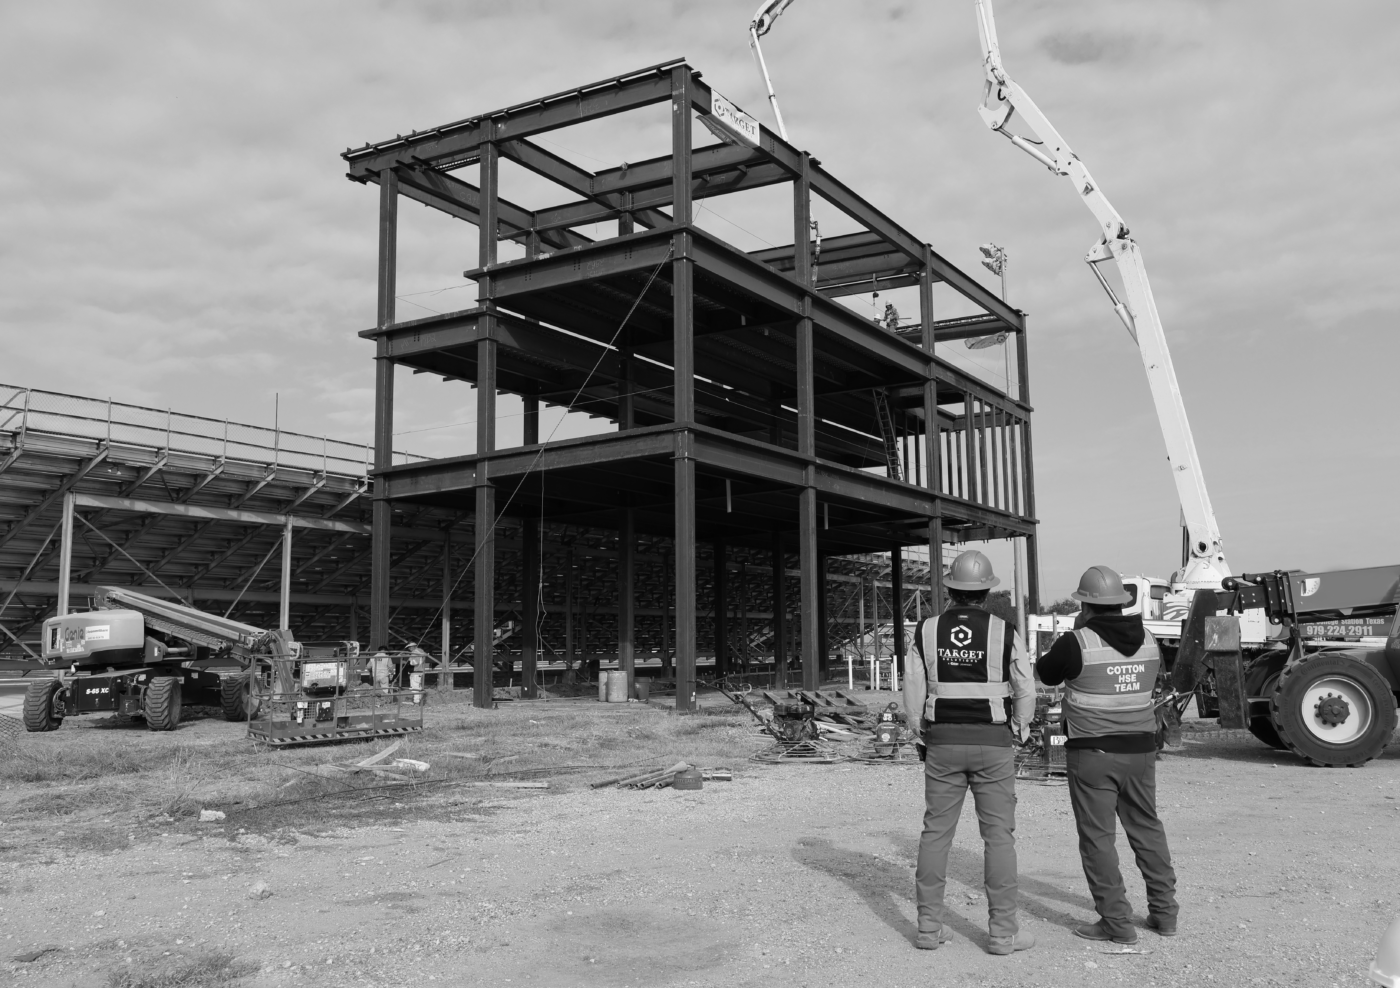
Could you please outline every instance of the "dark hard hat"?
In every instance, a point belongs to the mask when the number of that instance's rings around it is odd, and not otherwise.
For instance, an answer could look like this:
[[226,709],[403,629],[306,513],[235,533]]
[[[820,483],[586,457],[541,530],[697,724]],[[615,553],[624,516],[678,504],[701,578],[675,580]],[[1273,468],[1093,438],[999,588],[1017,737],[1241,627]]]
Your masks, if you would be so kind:
[[1080,580],[1078,589],[1070,595],[1072,599],[1085,603],[1096,605],[1115,605],[1128,603],[1133,597],[1125,589],[1119,574],[1108,566],[1096,565],[1085,571]]
[[971,550],[961,553],[951,564],[948,575],[944,582],[946,587],[964,591],[990,590],[1001,582],[995,577],[990,560],[980,551]]

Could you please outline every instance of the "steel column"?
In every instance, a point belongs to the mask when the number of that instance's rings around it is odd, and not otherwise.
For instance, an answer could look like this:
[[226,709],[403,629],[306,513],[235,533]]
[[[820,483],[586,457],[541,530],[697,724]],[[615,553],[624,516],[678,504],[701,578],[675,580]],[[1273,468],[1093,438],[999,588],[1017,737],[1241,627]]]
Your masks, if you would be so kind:
[[729,606],[727,578],[727,548],[724,539],[716,539],[713,543],[713,564],[712,577],[714,598],[715,676],[721,678],[729,673],[730,669],[728,611]]
[[[1024,517],[1032,519],[1036,518],[1033,473],[1032,433],[1029,415],[1023,422],[1021,450],[1024,492]],[[1037,535],[1032,534],[1025,537],[1025,545],[1027,576],[1026,589],[1027,607],[1030,612],[1038,612],[1040,607],[1040,579]],[[1025,329],[1016,334],[1020,401],[1029,406],[1031,402],[1029,379],[1029,366]]]
[[741,563],[739,574],[739,599],[738,603],[739,633],[740,646],[739,651],[739,663],[742,674],[746,676],[750,671],[750,641],[748,619],[748,596],[747,567]]
[[891,551],[891,569],[894,651],[894,661],[902,677],[905,673],[904,598],[903,590],[902,549],[896,544]]
[[[865,585],[865,577],[861,575],[856,595],[858,603],[858,632],[856,652],[857,659],[864,660],[864,640],[866,632]],[[873,676],[870,681],[873,686]]]
[[[494,487],[486,475],[487,466],[484,461],[478,468],[475,492],[474,646],[474,706],[489,708],[492,704],[494,638],[495,555],[496,500]],[[497,345],[495,339],[483,339],[478,344],[477,383],[477,447],[479,452],[489,452],[495,449],[496,363]]]
[[279,629],[290,631],[290,608],[292,565],[292,522],[289,516],[283,525],[279,611]]
[[818,514],[817,495],[815,488],[806,485],[799,492],[799,563],[801,592],[800,609],[800,625],[803,689],[813,690],[820,687],[820,605],[819,558],[817,544]]
[[[482,461],[477,470],[475,480],[474,659],[474,705],[483,708],[492,707],[494,672],[495,530],[497,522],[495,489],[487,474],[487,463]],[[496,449],[496,405],[497,345],[493,315],[489,313],[481,320],[476,369],[477,408],[476,450],[479,455]],[[491,140],[494,124],[488,119],[482,123],[485,140],[481,147],[480,170],[479,267],[488,270],[496,264],[499,231],[498,150]],[[479,278],[479,303],[489,308],[493,295],[492,277],[488,274]]]
[[619,540],[617,562],[618,586],[618,656],[619,668],[626,674],[628,695],[631,696],[635,680],[635,520],[635,510],[629,506],[619,510]]
[[674,517],[676,618],[675,623],[675,676],[677,684],[676,710],[693,710],[695,705],[696,652],[696,477],[695,462],[690,451],[691,433],[681,432],[676,436],[679,449],[675,458]]
[[827,572],[829,557],[824,553],[818,553],[817,580],[818,585],[817,602],[817,647],[819,659],[818,666],[821,683],[830,678],[829,664],[830,660],[829,650]]
[[692,223],[692,156],[691,71],[688,66],[680,65],[672,69],[671,76],[672,108],[672,147],[671,152],[672,220],[678,226],[686,226]]
[[[676,710],[693,710],[695,705],[696,649],[696,470],[693,455],[693,434],[679,431],[676,435],[674,470],[674,522],[676,618]],[[674,416],[677,423],[691,424],[695,419],[694,388],[693,262],[690,258],[690,235],[682,232],[673,236],[674,252],[672,266],[673,322]],[[691,74],[688,67],[678,66],[672,70],[672,218],[677,227],[689,225],[692,220],[692,155]]]
[[787,633],[785,579],[785,557],[780,533],[776,531],[772,535],[772,576],[773,646],[775,670],[775,686],[779,688],[787,688]]
[[[387,480],[376,476],[373,482],[370,617],[370,648],[374,651],[388,646],[392,506],[388,499]],[[391,328],[395,321],[398,178],[390,167],[379,173],[380,195],[377,329]],[[382,346],[375,364],[375,430],[374,467],[377,472],[392,465],[395,365]]]
[[62,617],[69,613],[70,601],[71,570],[73,539],[73,519],[75,507],[75,496],[72,492],[63,494],[60,537],[58,591],[56,616]]
[[671,634],[671,611],[673,604],[673,588],[671,584],[671,578],[672,568],[670,559],[663,559],[663,571],[666,575],[666,585],[663,591],[661,622],[661,658],[660,662],[661,678],[669,678],[673,666],[672,657]]
[[[800,629],[803,689],[818,689],[823,663],[821,652],[822,641],[820,560],[817,547],[818,507],[812,467],[808,467],[806,482],[799,494],[799,521],[798,532],[801,597],[800,602]],[[801,304],[802,314],[797,323],[795,335],[796,386],[798,415],[797,430],[798,453],[806,457],[815,457],[815,348],[810,296],[804,294]],[[793,184],[794,243],[799,246],[794,255],[794,277],[803,286],[811,282],[811,257],[806,247],[810,234],[810,190],[811,168],[810,156],[804,152],[800,159],[800,171]]]
[[617,381],[618,396],[617,407],[617,419],[619,432],[635,428],[635,393],[634,360],[632,350],[623,348],[619,353],[618,362],[619,371]]
[[442,594],[441,613],[441,661],[439,679],[440,688],[451,690],[455,687],[454,675],[451,670],[452,644],[452,623],[451,606],[453,585],[451,560],[452,550],[452,541],[450,531],[445,534],[444,539],[441,594]]
[[540,623],[540,543],[540,519],[528,516],[522,522],[522,609],[525,626],[522,637],[522,675],[523,695],[528,699],[538,698],[538,687],[536,682],[538,654],[538,631]]
[[539,402],[537,398],[527,396],[522,399],[523,409],[523,445],[534,445],[539,443]]
[[476,488],[475,513],[474,626],[473,682],[474,688],[473,702],[476,707],[491,708],[494,671],[494,583],[495,540],[493,530],[495,523],[495,489],[487,483]]
[[575,640],[574,571],[574,552],[572,546],[566,552],[565,586],[565,650],[566,680],[575,676],[575,661],[576,657]]

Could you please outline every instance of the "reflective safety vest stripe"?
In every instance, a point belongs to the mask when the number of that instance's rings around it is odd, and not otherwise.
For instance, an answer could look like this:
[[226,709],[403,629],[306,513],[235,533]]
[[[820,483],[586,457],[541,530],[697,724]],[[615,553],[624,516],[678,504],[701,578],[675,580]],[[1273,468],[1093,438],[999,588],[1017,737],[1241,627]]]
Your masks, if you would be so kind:
[[1160,650],[1154,637],[1147,632],[1143,643],[1136,652],[1126,655],[1110,646],[1094,631],[1083,627],[1073,632],[1080,646],[1083,666],[1079,675],[1066,683],[1065,708],[1067,733],[1070,738],[1130,733],[1153,733],[1156,729],[1153,694],[1160,666]]
[[[922,716],[930,723],[937,723],[937,700],[987,700],[991,724],[1007,723],[1006,700],[1012,695],[1006,667],[1006,623],[995,615],[985,614],[986,638],[982,652],[983,657],[977,664],[978,681],[946,682],[939,677],[938,643],[940,622],[949,617],[946,613],[938,618],[925,621],[920,649],[924,662],[927,684],[927,695]],[[970,646],[984,643],[969,641]]]
[[998,683],[938,683],[930,684],[932,694],[942,698],[1005,698],[1011,696],[1010,684],[1006,682]]

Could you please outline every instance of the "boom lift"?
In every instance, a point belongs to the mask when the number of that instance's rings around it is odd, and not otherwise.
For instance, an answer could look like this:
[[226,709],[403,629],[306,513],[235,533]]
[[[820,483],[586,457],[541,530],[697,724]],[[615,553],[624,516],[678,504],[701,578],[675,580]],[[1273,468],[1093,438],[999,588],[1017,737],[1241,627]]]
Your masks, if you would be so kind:
[[[221,707],[227,720],[247,721],[249,737],[279,746],[408,733],[422,729],[422,690],[398,689],[390,683],[361,684],[363,663],[357,642],[314,644],[296,642],[289,631],[262,629],[122,588],[104,587],[90,611],[48,618],[43,625],[42,662],[60,669],[53,678],[29,684],[22,715],[28,732],[56,731],[66,717],[101,712],[144,718],[150,731],[175,731],[185,704]],[[403,660],[404,655],[377,655],[385,668]]]
[[50,618],[43,623],[42,662],[65,669],[54,678],[29,684],[24,707],[24,723],[30,732],[57,730],[65,717],[105,711],[144,719],[152,731],[176,730],[183,704],[222,707],[227,720],[245,720],[246,670],[254,652],[289,652],[295,645],[284,633],[270,632],[181,605],[120,588],[105,587],[92,610]]

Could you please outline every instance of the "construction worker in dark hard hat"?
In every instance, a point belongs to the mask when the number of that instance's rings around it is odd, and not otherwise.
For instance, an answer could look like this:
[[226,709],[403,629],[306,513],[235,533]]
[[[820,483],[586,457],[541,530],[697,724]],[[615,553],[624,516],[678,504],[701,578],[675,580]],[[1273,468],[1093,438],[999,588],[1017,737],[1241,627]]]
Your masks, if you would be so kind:
[[1025,741],[1034,712],[1034,687],[1029,659],[1014,629],[984,608],[990,590],[999,583],[985,554],[971,550],[956,557],[945,580],[950,605],[943,613],[920,622],[914,641],[920,661],[907,663],[903,695],[908,723],[922,725],[926,804],[916,872],[917,947],[934,950],[950,938],[944,899],[949,851],[967,791],[971,788],[984,846],[984,881],[989,913],[989,953],[1006,955],[1033,947],[1036,939],[1018,927],[1013,738]]
[[1176,935],[1178,911],[1174,874],[1164,828],[1157,815],[1155,787],[1156,733],[1153,692],[1161,664],[1159,646],[1138,615],[1123,615],[1122,608],[1131,598],[1117,572],[1103,565],[1086,570],[1073,597],[1083,605],[1073,632],[1061,636],[1035,666],[1042,682],[1052,686],[1063,683],[1068,783],[1078,834],[1082,864],[1100,921],[1075,928],[1075,934],[1086,939],[1129,945],[1138,941],[1115,847],[1115,817],[1120,820],[1145,883],[1148,902],[1147,927],[1164,936]]

